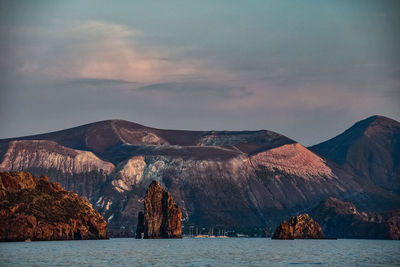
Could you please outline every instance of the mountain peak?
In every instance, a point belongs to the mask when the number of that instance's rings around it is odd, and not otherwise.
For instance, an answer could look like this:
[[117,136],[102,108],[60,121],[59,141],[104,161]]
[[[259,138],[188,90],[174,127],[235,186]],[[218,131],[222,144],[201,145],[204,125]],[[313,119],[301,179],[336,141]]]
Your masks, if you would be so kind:
[[329,140],[309,148],[319,155],[335,162],[345,167],[356,175],[366,177],[381,187],[391,190],[400,190],[400,182],[398,178],[400,168],[400,123],[392,119],[382,116],[375,115],[358,122],[341,134]]
[[[341,163],[345,161],[348,148],[355,142],[363,136],[365,135],[371,137],[378,135],[376,138],[380,138],[379,136],[383,135],[388,132],[398,132],[400,129],[400,123],[394,120],[387,117],[378,115],[374,115],[367,118],[356,123],[342,133],[335,137],[316,145],[310,147],[311,150],[323,155],[334,161]],[[332,158],[333,153],[335,158]]]
[[365,120],[372,119],[380,121],[396,122],[398,122],[388,117],[381,115],[374,115],[369,117]]
[[400,122],[397,121],[387,117],[379,115],[376,115],[369,117],[356,123],[354,126],[359,125],[364,125],[368,127],[375,125],[380,125],[381,127],[385,127],[400,126]]

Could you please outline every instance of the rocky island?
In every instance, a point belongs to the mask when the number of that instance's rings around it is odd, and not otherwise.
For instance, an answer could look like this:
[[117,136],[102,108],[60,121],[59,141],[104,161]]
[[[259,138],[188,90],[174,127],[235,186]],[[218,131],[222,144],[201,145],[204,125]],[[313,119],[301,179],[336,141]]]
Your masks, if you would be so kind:
[[283,221],[276,229],[272,239],[326,239],[319,224],[315,221],[307,214],[301,214],[294,217],[287,221]]
[[173,199],[170,193],[163,188],[160,183],[156,181],[152,181],[147,190],[144,202],[144,212],[139,212],[136,238],[141,238],[143,233],[143,238],[147,239],[168,238],[182,238],[182,231],[181,224],[182,212]]
[[57,183],[49,182],[48,177],[42,176],[38,179],[31,174],[26,172],[0,172],[0,241],[51,240],[70,240],[93,239],[107,239],[106,223],[102,217],[85,198],[81,198],[77,194],[66,191]]

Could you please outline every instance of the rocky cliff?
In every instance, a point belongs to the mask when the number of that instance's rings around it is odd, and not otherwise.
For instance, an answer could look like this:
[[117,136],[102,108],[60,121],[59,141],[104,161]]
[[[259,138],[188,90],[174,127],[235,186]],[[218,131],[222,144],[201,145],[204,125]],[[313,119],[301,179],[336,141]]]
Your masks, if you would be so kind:
[[180,209],[172,198],[171,194],[162,187],[157,181],[153,181],[148,187],[144,201],[144,213],[140,212],[138,217],[138,223],[136,237],[140,238],[143,231],[145,238],[153,239],[158,238],[182,238],[182,229],[181,224],[182,214]]
[[276,229],[272,238],[273,239],[324,239],[325,237],[322,230],[321,226],[315,221],[307,214],[301,214],[294,217],[287,221],[283,221]]
[[374,213],[360,212],[353,203],[342,201],[336,198],[329,198],[311,210],[310,214],[321,226],[324,232],[327,237],[348,238],[381,239],[394,239],[398,240],[400,237],[400,210],[383,213]]
[[0,241],[23,241],[27,239],[34,240],[61,240],[84,239],[102,239],[107,238],[106,231],[106,223],[97,211],[94,210],[89,202],[73,193],[63,190],[59,184],[50,182],[46,176],[42,176],[38,179],[29,173],[25,172],[2,172],[0,176]]
[[65,188],[87,198],[108,222],[109,229],[133,231],[137,223],[137,213],[143,209],[142,198],[151,182],[156,180],[173,195],[182,212],[182,224],[208,227],[214,225],[249,227],[271,226],[279,224],[283,219],[315,206],[321,201],[329,197],[346,197],[358,204],[361,203],[372,208],[385,210],[400,206],[400,196],[370,184],[366,184],[366,180],[344,170],[333,163],[315,154],[300,144],[282,135],[268,130],[250,131],[185,131],[156,129],[121,120],[111,120],[86,125],[61,131],[40,135],[0,140],[0,171],[25,170],[37,175],[46,174]]

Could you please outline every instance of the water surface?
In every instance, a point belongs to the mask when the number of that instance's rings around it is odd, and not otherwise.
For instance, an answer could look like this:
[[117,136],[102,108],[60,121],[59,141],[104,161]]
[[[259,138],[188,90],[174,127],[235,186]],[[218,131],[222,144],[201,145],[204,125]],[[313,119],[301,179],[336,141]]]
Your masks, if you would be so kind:
[[337,240],[273,240],[261,238],[198,239],[148,240],[141,240],[123,238],[119,239],[82,241],[65,241],[0,243],[0,266],[137,266],[277,266],[298,264],[305,265],[364,266],[387,266],[400,264],[400,242],[387,240],[351,240],[347,239]]

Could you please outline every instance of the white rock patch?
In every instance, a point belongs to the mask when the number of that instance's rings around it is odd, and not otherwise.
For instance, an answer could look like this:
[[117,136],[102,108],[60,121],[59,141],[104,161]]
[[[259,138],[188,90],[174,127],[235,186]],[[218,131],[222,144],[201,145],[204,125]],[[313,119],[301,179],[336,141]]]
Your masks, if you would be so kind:
[[112,184],[117,191],[120,192],[127,191],[131,190],[132,185],[138,184],[142,179],[144,170],[146,166],[146,163],[143,156],[136,156],[129,159],[117,173],[117,179],[112,181]]
[[110,206],[112,205],[112,201],[110,200],[108,200],[106,205],[105,210],[109,210]]

